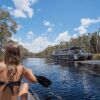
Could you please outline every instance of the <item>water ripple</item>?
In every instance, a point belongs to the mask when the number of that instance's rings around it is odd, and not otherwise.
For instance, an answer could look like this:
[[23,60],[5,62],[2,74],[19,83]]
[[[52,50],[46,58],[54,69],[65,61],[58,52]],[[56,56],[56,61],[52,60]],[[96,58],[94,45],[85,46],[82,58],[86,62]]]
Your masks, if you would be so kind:
[[23,61],[23,64],[27,66],[32,68],[34,73],[45,76],[51,80],[52,81],[52,85],[48,88],[46,88],[42,87],[40,84],[31,84],[31,88],[38,94],[41,99],[42,100],[100,100],[100,77],[95,76],[85,70],[82,69],[84,69],[83,67],[87,68],[85,67],[87,66],[78,66],[78,64],[74,64],[70,65],[66,64],[66,66],[51,64],[46,64],[44,59],[34,58],[30,58]]

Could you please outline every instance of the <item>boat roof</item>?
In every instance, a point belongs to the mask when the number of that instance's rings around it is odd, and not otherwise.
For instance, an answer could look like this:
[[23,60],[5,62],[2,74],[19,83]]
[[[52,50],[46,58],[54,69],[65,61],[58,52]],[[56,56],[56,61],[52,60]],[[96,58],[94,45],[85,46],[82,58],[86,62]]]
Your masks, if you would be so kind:
[[81,49],[81,47],[71,47],[70,50]]

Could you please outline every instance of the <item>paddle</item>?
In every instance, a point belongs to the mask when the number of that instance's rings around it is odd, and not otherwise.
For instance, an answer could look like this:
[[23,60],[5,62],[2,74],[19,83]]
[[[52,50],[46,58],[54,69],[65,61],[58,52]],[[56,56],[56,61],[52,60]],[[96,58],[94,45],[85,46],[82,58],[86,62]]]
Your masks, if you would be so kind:
[[50,80],[43,76],[39,76],[35,75],[35,76],[37,80],[42,86],[46,87],[50,86],[52,82]]
[[[35,75],[35,76],[37,80],[42,86],[46,87],[50,86],[52,82],[48,79],[46,77],[42,76]],[[0,48],[0,49],[4,54],[5,50],[2,48]]]

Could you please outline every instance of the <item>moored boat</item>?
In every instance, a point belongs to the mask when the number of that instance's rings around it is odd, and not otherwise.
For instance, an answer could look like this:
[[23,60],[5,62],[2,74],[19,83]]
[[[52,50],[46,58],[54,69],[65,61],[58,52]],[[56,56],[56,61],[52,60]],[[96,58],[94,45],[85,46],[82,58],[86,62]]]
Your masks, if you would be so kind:
[[92,54],[85,51],[80,47],[70,47],[72,48],[67,48],[59,50],[53,52],[52,57],[56,63],[57,62],[60,60],[73,61],[82,60],[80,61],[85,60],[91,60],[92,58]]

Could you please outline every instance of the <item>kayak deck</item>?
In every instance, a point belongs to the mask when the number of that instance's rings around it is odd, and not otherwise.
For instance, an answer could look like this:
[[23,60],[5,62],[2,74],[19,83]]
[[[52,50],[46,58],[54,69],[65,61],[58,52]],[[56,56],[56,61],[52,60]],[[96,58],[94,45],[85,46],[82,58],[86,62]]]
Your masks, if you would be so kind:
[[40,100],[37,95],[35,95],[33,96],[29,91],[28,94],[28,100]]
[[[29,88],[28,97],[28,99],[26,100],[40,100],[37,94],[33,91],[32,92]],[[19,96],[17,100],[21,100],[21,98]]]
[[[30,89],[29,88],[28,96],[28,100],[36,100],[40,100],[38,96],[35,92]],[[34,99],[32,99],[32,98],[33,98]]]

